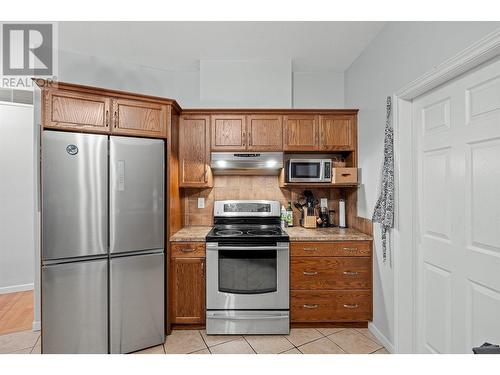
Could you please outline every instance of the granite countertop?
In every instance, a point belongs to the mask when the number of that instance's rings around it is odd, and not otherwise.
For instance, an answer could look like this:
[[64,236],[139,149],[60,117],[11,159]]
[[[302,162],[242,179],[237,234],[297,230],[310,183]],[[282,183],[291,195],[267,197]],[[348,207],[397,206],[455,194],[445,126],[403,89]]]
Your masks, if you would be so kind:
[[350,228],[342,229],[337,227],[327,228],[320,228],[310,229],[298,226],[296,227],[284,228],[290,238],[290,241],[357,241],[372,240],[371,236]]
[[[341,241],[372,240],[372,237],[356,230],[350,228],[342,229],[337,227],[331,228],[321,228],[309,229],[298,226],[296,227],[285,228],[285,230],[289,236],[291,241]],[[207,234],[213,228],[210,226],[187,226],[177,232],[170,237],[170,241],[175,242],[204,242]]]
[[208,233],[212,228],[212,226],[188,226],[183,228],[174,234],[170,237],[170,241],[175,242],[190,242],[192,241],[197,242],[199,241],[204,242],[205,238]]

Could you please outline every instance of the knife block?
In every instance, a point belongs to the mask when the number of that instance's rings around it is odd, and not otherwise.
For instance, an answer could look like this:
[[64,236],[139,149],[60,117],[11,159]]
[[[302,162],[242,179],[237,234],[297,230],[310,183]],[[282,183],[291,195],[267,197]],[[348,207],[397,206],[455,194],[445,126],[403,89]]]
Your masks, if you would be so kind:
[[305,214],[303,218],[301,223],[302,227],[307,228],[316,228],[317,223],[316,220],[316,216],[314,215],[309,215]]

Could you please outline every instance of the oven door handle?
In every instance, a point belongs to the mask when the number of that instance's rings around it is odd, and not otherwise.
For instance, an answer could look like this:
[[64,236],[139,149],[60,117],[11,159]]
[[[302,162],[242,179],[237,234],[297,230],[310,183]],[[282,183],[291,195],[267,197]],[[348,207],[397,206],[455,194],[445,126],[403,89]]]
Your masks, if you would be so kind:
[[270,320],[287,319],[289,315],[260,315],[236,316],[216,315],[211,315],[206,317],[209,319],[232,320],[242,320],[263,319]]
[[206,250],[213,250],[217,251],[222,250],[232,250],[236,251],[247,250],[289,250],[289,246],[235,246],[220,246],[214,247],[208,246],[207,245]]

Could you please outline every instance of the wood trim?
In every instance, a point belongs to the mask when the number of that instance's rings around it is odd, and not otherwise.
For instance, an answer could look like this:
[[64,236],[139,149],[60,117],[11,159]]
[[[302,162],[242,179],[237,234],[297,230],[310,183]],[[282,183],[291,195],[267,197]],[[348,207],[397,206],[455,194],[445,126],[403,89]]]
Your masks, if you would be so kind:
[[500,55],[500,28],[499,28],[454,56],[440,64],[428,72],[416,79],[397,91],[396,96],[401,99],[410,100],[460,75],[499,55]]
[[306,114],[323,115],[357,115],[358,109],[282,109],[267,109],[237,108],[230,109],[226,108],[205,108],[196,109],[190,108],[192,109],[183,109],[181,114],[194,114],[198,115],[202,114],[206,115],[219,114],[250,115],[257,114],[294,115]]
[[54,83],[44,79],[32,78],[41,89],[47,89],[66,90],[98,95],[108,96],[125,99],[140,100],[150,102],[159,102],[163,104],[168,104],[172,105],[176,112],[180,113],[182,109],[178,103],[173,99],[156,96],[134,93],[118,90],[109,89],[91,86],[55,81]]

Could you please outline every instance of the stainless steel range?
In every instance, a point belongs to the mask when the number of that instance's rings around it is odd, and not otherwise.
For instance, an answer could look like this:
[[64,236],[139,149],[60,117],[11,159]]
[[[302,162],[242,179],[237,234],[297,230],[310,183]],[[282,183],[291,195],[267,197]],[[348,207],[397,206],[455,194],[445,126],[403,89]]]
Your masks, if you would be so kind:
[[289,334],[289,237],[280,227],[280,203],[276,201],[252,200],[233,200],[231,201],[216,201],[214,208],[214,227],[206,237],[207,245],[207,306],[206,329],[208,334]]

